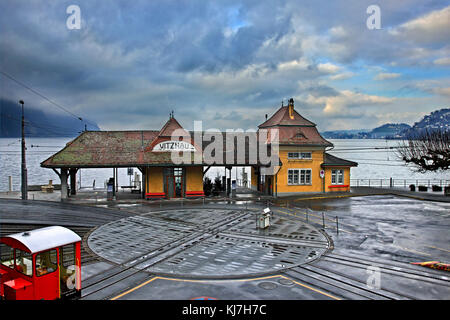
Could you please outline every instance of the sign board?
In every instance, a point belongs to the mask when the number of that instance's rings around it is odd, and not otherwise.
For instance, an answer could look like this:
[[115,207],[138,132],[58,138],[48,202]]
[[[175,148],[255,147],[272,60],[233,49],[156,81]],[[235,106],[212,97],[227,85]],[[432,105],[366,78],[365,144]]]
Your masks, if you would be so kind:
[[324,170],[320,170],[320,177],[323,178],[324,178]]
[[170,152],[175,151],[173,152],[186,151],[195,151],[195,147],[191,144],[187,142],[183,141],[163,141],[165,142],[158,143],[153,149],[153,151],[163,151]]

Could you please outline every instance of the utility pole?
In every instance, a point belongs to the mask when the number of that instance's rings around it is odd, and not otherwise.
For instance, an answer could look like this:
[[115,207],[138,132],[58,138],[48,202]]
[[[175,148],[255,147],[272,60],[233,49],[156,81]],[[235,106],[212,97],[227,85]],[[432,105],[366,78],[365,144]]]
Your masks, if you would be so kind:
[[22,197],[23,201],[28,199],[27,193],[28,189],[27,184],[27,174],[26,161],[26,157],[25,150],[26,152],[25,141],[25,131],[24,110],[24,101],[20,99],[19,103],[21,104],[22,110],[22,119],[21,123],[22,135],[22,157],[21,174],[21,178],[22,186],[21,184]]

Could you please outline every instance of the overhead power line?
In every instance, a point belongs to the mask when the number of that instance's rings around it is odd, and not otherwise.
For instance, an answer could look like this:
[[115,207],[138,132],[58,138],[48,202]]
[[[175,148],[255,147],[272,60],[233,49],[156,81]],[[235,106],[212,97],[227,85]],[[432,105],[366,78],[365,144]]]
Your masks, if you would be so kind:
[[[29,120],[26,120],[25,122],[27,126],[31,126],[37,128],[43,129],[58,136],[67,134],[70,136],[74,135],[74,132],[66,131],[56,131],[52,130],[47,127],[40,126]],[[21,120],[16,118],[9,115],[1,115],[4,117],[17,121],[21,121]]]
[[11,80],[27,89],[34,93],[60,109],[66,112],[77,119],[81,121],[89,122],[90,121],[86,120],[70,111],[68,109],[52,100],[31,87],[16,79],[0,69],[0,73]]

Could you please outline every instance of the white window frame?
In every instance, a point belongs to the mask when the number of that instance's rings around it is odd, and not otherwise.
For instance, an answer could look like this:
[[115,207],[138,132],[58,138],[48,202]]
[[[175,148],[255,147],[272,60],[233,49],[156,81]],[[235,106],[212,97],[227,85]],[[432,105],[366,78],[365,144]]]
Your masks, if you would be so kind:
[[[312,185],[312,169],[308,168],[290,168],[289,170],[288,168],[287,180],[287,184],[290,185]],[[292,182],[288,182],[290,181],[290,175],[292,178],[291,177]],[[307,182],[307,177],[309,178],[309,182]],[[297,181],[297,183],[294,182]]]
[[[343,185],[345,180],[345,173],[344,169],[332,169],[331,176],[331,184],[334,185]],[[334,178],[334,183],[333,181]]]
[[[308,151],[309,152],[301,152],[298,151],[294,152],[288,152],[288,159],[293,160],[311,160],[312,158],[312,152]],[[294,154],[297,154],[297,156],[290,156]],[[304,156],[307,154],[309,154],[309,156]]]

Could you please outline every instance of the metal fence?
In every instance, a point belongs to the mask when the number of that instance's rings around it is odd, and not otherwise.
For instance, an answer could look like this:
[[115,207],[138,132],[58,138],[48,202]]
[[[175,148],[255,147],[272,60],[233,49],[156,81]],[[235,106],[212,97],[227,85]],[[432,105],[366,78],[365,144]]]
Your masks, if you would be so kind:
[[450,180],[446,179],[398,179],[390,178],[388,179],[350,179],[350,185],[353,187],[358,187],[362,186],[375,187],[387,188],[400,187],[407,188],[411,185],[415,185],[416,187],[421,186],[425,186],[430,188],[434,185],[441,187],[450,186]]

